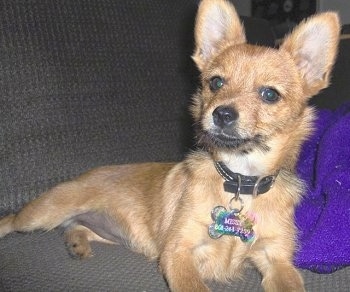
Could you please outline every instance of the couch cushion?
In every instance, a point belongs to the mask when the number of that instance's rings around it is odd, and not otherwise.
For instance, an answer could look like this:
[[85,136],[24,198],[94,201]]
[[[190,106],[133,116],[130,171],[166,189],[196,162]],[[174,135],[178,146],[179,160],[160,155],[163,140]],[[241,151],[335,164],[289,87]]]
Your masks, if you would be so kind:
[[195,69],[191,59],[193,23],[198,1],[101,1],[97,0],[51,1],[14,1],[2,2],[0,12],[0,85],[1,89],[0,142],[1,155],[0,174],[0,215],[17,209],[39,193],[60,181],[65,180],[98,165],[147,161],[169,161],[180,160],[191,144],[191,122],[187,109],[195,85],[193,81]]

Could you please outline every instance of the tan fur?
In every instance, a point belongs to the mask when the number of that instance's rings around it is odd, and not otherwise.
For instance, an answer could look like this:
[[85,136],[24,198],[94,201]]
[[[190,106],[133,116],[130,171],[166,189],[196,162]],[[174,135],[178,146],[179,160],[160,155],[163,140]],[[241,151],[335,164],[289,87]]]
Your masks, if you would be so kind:
[[[304,291],[303,280],[291,262],[295,248],[296,230],[293,221],[295,207],[302,195],[303,185],[295,175],[294,170],[301,145],[312,129],[313,110],[306,105],[309,97],[328,85],[330,73],[335,58],[339,36],[339,20],[335,13],[320,14],[304,22],[288,37],[279,50],[245,44],[244,30],[233,7],[225,0],[203,0],[200,5],[195,30],[196,48],[193,58],[202,74],[202,87],[195,96],[191,110],[199,130],[198,138],[206,150],[191,153],[184,161],[177,164],[152,163],[104,167],[93,170],[71,181],[58,185],[28,204],[16,215],[10,215],[0,220],[0,237],[14,231],[49,230],[61,225],[68,226],[65,237],[69,251],[80,258],[92,256],[89,241],[115,242],[117,237],[122,238],[135,251],[157,259],[172,291],[209,291],[203,280],[229,280],[238,275],[247,262],[252,262],[263,275],[262,285],[266,291]],[[274,186],[266,193],[258,196],[242,195],[245,205],[243,212],[252,211],[258,219],[255,226],[256,238],[253,243],[244,243],[238,237],[224,236],[219,239],[211,239],[208,234],[208,226],[212,223],[211,212],[216,205],[228,206],[233,194],[223,191],[223,179],[214,168],[214,161],[223,160],[231,170],[245,175],[264,176],[279,172]],[[233,108],[240,114],[234,125],[237,137],[248,138],[258,135],[263,138],[263,147],[250,142],[234,147],[222,147],[205,141],[204,132],[213,130],[213,110],[222,105]],[[282,96],[276,103],[270,104],[262,101],[259,90],[262,86],[275,88]],[[211,92],[208,85],[212,76],[222,76],[225,81],[224,86],[215,92]],[[81,225],[88,216],[99,222],[111,236],[107,236],[88,224]],[[319,46],[319,35],[324,46]]]

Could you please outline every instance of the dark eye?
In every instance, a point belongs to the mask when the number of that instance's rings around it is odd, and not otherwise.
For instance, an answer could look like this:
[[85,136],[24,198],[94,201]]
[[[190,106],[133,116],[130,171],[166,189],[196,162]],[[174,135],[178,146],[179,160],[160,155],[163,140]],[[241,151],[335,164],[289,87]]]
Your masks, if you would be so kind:
[[210,79],[209,84],[210,90],[214,92],[218,90],[222,87],[223,87],[224,83],[224,79],[219,76],[215,76]]
[[264,102],[271,104],[276,102],[280,99],[280,95],[277,90],[273,89],[275,88],[267,87],[263,87],[259,89],[259,92],[260,96]]

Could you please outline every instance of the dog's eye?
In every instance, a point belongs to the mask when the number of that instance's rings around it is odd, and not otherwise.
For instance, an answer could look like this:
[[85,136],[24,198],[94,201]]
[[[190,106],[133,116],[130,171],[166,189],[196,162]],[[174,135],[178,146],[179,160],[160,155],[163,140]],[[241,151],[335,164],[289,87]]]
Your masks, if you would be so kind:
[[277,90],[273,89],[275,88],[267,87],[263,87],[259,89],[259,92],[260,96],[264,102],[271,104],[276,102],[280,99],[280,95]]
[[210,90],[214,92],[220,89],[224,84],[224,79],[222,77],[218,76],[215,76],[210,79],[209,84]]

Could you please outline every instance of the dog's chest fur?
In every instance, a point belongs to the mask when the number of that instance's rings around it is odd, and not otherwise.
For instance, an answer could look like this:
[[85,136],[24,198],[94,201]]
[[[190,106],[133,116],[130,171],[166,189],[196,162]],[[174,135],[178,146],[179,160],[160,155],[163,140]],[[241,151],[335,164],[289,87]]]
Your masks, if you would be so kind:
[[[238,274],[245,264],[248,254],[254,250],[255,241],[248,243],[242,242],[240,238],[232,235],[225,235],[218,239],[211,239],[208,232],[209,225],[213,223],[211,216],[211,212],[215,206],[222,206],[229,209],[229,202],[235,194],[225,192],[223,186],[224,180],[215,169],[214,163],[211,157],[207,155],[201,155],[195,154],[176,167],[180,167],[182,173],[186,173],[191,179],[191,185],[186,185],[186,189],[182,197],[174,198],[174,202],[167,202],[167,206],[164,206],[163,210],[167,210],[168,220],[163,221],[161,227],[162,233],[166,234],[166,237],[158,237],[158,239],[167,241],[172,238],[179,236],[179,240],[184,237],[188,239],[188,248],[191,249],[196,265],[203,278],[215,278],[219,280],[224,280]],[[251,195],[241,195],[245,206],[242,212],[245,213],[249,211],[255,212],[259,220],[254,228],[256,235],[256,240],[265,237],[267,231],[274,229],[275,222],[267,218],[264,206],[264,201],[268,202],[274,198],[273,192],[264,193],[265,198],[259,198],[256,207],[255,202]],[[244,157],[238,158],[236,163],[240,166],[239,170],[249,170],[252,174],[254,170],[250,160],[254,157]],[[173,189],[178,180],[165,182],[165,189]],[[180,206],[171,213],[167,207],[175,205]],[[258,226],[263,223],[264,228]],[[175,234],[174,230],[180,231]],[[264,229],[264,233],[259,230]],[[159,230],[159,224],[156,228]],[[275,217],[272,213],[271,217]]]

